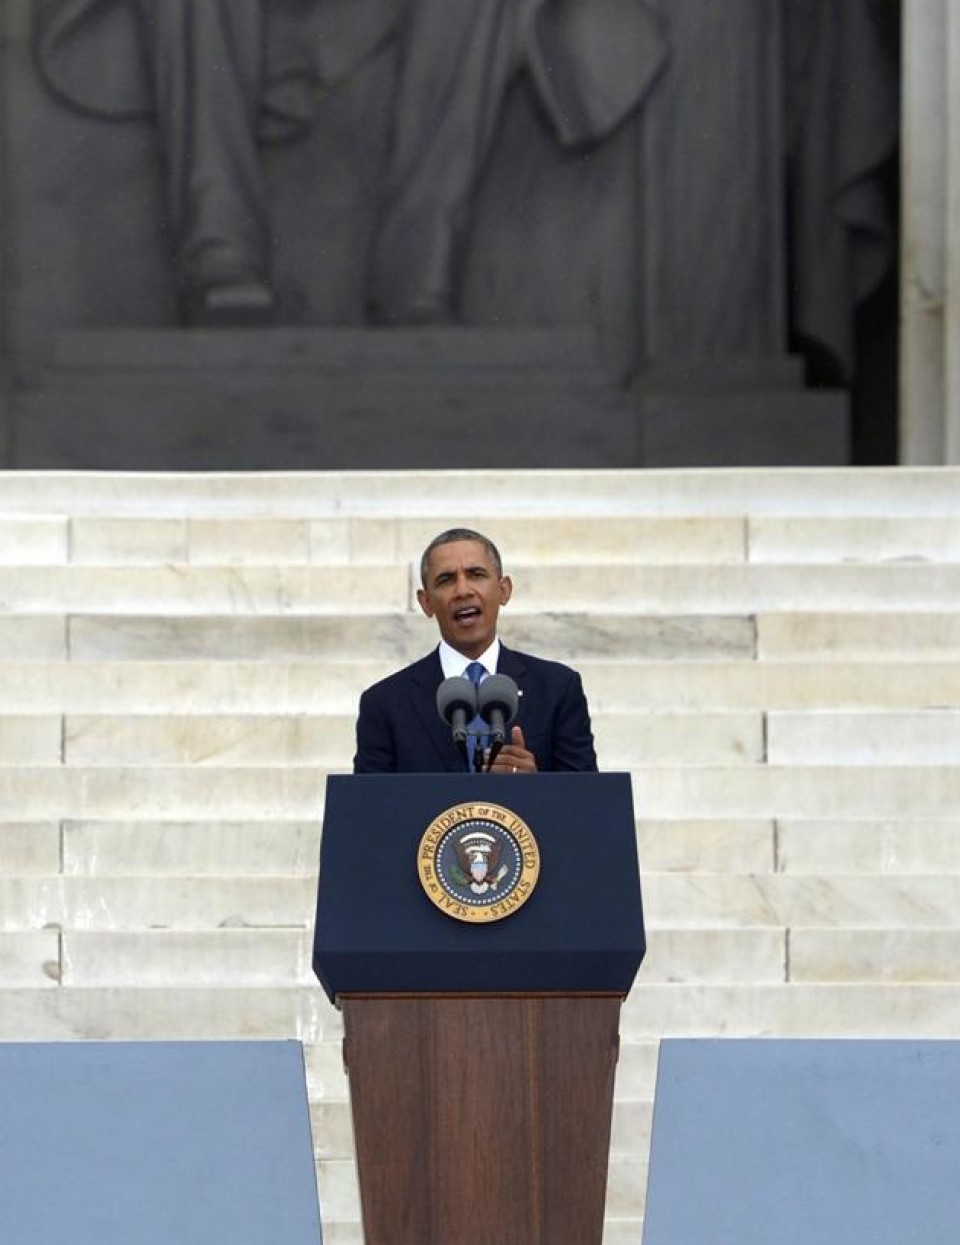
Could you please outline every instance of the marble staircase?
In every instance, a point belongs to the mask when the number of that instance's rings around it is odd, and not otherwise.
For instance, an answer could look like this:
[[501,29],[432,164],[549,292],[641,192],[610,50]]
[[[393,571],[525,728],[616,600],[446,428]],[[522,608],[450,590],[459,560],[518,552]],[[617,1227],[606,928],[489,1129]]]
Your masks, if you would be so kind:
[[651,949],[625,1012],[611,1156],[606,1245],[639,1241],[658,1040],[665,1035],[960,1037],[960,475],[950,469],[195,475],[6,473],[0,485],[0,1040],[299,1037],[306,1045],[326,1245],[360,1245],[360,1234],[339,1020],[310,975],[310,935],[324,775],[349,768],[356,697],[364,685],[433,644],[432,626],[416,613],[414,563],[427,539],[452,522],[482,526],[500,543],[516,586],[502,629],[509,642],[572,661],[584,674],[603,768],[632,772]]

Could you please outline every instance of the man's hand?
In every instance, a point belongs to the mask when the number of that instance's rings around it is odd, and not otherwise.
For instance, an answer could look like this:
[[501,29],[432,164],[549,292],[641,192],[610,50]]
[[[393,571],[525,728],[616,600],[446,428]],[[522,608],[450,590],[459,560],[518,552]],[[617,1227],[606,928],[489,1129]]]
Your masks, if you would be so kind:
[[510,741],[503,745],[494,762],[490,772],[497,773],[537,773],[537,765],[533,753],[527,750],[521,728],[515,725],[511,728]]

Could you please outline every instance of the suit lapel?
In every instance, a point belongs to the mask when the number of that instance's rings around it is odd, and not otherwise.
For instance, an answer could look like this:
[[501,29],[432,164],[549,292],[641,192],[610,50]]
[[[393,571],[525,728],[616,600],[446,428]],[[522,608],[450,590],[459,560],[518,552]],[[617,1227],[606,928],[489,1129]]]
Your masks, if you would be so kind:
[[524,716],[524,696],[528,679],[528,667],[521,654],[504,646],[501,641],[500,651],[497,668],[497,672],[510,676],[517,684],[519,695],[519,701],[516,722],[523,724]]
[[410,709],[417,719],[424,738],[442,763],[445,770],[456,772],[462,771],[463,765],[459,752],[453,742],[450,729],[439,715],[436,705],[436,693],[443,676],[439,655],[436,650],[411,667],[411,688]]

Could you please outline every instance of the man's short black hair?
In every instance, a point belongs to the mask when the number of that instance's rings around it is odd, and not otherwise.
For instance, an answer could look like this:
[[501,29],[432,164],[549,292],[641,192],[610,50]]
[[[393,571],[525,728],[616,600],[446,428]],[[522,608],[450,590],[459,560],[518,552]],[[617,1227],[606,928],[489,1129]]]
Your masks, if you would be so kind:
[[446,544],[463,541],[474,541],[484,546],[494,563],[498,578],[502,578],[503,572],[502,560],[498,549],[491,539],[479,532],[466,528],[452,528],[444,531],[433,538],[422,554],[420,565],[421,582],[426,588],[429,561],[430,556],[435,549]]

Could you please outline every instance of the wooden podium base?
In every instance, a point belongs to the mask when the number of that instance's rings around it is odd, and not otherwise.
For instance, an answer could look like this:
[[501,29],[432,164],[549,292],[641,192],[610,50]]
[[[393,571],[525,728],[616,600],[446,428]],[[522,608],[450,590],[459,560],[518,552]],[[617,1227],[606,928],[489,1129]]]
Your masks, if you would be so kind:
[[621,995],[535,996],[448,995],[341,996],[345,1028],[344,1053],[350,1084],[365,1245],[600,1245],[602,1239]]

